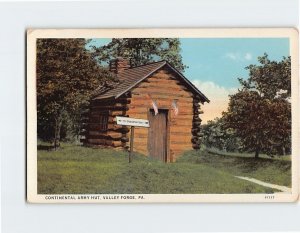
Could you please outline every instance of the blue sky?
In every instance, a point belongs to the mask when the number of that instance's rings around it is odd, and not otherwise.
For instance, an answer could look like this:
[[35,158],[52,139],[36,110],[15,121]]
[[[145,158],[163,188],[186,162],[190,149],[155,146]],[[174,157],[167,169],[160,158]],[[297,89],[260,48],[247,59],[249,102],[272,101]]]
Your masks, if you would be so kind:
[[[180,38],[181,46],[181,52],[183,63],[189,67],[183,74],[196,85],[212,102],[203,106],[204,113],[202,117],[204,123],[217,117],[220,117],[222,112],[226,110],[229,98],[228,95],[233,94],[237,91],[239,85],[237,77],[248,78],[248,71],[244,68],[251,64],[257,64],[257,57],[262,55],[266,52],[271,60],[280,60],[285,56],[289,56],[289,38]],[[109,43],[110,39],[94,39],[92,43],[98,46]]]
[[239,84],[237,80],[238,77],[248,77],[248,71],[244,69],[248,65],[257,63],[257,57],[263,55],[265,51],[272,60],[281,60],[283,56],[289,56],[289,40],[282,38],[245,38],[241,39],[233,38],[214,39],[212,38],[204,39],[180,39],[182,51],[183,63],[189,66],[185,73],[186,77],[192,80],[211,81],[226,88],[233,87],[237,87]]

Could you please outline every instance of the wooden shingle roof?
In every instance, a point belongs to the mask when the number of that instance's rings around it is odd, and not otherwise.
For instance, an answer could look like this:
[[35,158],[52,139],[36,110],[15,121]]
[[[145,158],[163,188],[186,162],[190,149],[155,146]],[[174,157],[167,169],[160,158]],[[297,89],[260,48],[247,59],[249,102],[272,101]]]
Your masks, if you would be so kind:
[[181,80],[185,83],[190,87],[191,91],[199,95],[203,102],[209,102],[209,99],[196,87],[186,78],[168,62],[163,60],[164,61],[155,62],[144,65],[131,68],[125,70],[118,74],[119,83],[114,87],[101,93],[93,99],[103,99],[114,98],[116,99],[133,88],[141,82],[157,71],[165,65],[176,73],[177,73]]

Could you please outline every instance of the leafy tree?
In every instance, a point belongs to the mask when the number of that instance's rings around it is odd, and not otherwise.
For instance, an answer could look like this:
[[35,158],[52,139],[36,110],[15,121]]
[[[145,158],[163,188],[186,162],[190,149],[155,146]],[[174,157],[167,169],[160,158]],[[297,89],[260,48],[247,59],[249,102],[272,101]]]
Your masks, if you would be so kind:
[[255,157],[258,158],[261,152],[271,155],[276,154],[283,154],[290,149],[291,131],[291,105],[290,101],[291,91],[291,59],[284,57],[282,61],[270,61],[267,54],[258,58],[260,65],[251,65],[245,68],[249,70],[249,77],[247,80],[239,79],[242,87],[236,94],[230,96],[228,111],[223,114],[225,122],[227,128],[233,129],[238,137],[240,137],[242,142],[244,151],[255,152]]
[[106,45],[99,47],[93,46],[93,56],[100,62],[108,62],[112,59],[119,57],[130,58],[133,66],[136,66],[163,59],[169,62],[176,68],[180,71],[183,71],[186,67],[182,62],[182,58],[180,54],[180,43],[179,39],[175,38],[113,38],[111,42]]
[[216,148],[220,150],[229,151],[231,152],[238,151],[241,145],[240,144],[240,140],[235,134],[234,130],[229,128],[226,128],[224,123],[224,119],[222,118],[216,118],[216,119],[212,121],[208,121],[207,124],[206,124],[202,126],[203,138],[203,144],[209,148]]
[[258,62],[259,60],[260,65],[250,65],[245,69],[249,70],[249,76],[248,80],[244,80],[240,78],[238,79],[241,84],[243,89],[254,90],[262,96],[268,99],[272,99],[279,98],[286,99],[290,98],[291,94],[291,57],[283,57],[283,60],[278,62],[269,60],[268,55],[265,53],[262,57],[258,57]]
[[[106,70],[100,67],[98,63],[92,58],[89,52],[85,49],[86,39],[37,39],[37,101],[38,123],[38,135],[43,138],[49,140],[54,140],[55,149],[59,144],[60,138],[62,134],[62,129],[67,129],[71,127],[73,131],[77,131],[81,111],[88,103],[94,91],[98,86],[103,84],[108,80],[113,79]],[[69,122],[69,125],[63,125],[64,122]]]

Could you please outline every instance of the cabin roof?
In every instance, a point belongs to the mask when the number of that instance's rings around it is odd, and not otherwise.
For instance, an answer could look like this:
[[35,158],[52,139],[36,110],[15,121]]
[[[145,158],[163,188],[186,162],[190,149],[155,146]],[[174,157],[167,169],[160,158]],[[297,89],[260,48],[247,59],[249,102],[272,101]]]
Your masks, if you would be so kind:
[[119,83],[114,87],[105,90],[97,95],[94,99],[104,99],[113,98],[117,99],[122,95],[133,88],[141,82],[160,69],[165,66],[167,66],[177,74],[183,82],[187,84],[191,91],[199,95],[203,102],[209,102],[209,99],[182,74],[176,69],[167,61],[163,60],[164,61],[155,62],[127,69],[118,74]]

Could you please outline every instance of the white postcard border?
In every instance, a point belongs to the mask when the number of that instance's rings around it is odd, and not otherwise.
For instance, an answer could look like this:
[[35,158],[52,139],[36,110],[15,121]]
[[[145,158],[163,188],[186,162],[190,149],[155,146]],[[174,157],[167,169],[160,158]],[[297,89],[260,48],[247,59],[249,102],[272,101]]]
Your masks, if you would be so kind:
[[[27,200],[31,203],[167,203],[190,202],[292,202],[298,200],[299,190],[299,150],[297,145],[299,145],[299,82],[298,31],[293,28],[231,28],[225,29],[218,28],[214,29],[180,28],[165,29],[161,28],[159,29],[28,29],[27,32],[27,129]],[[37,194],[37,126],[36,103],[36,38],[79,38],[120,38],[124,37],[131,38],[137,37],[144,38],[172,37],[183,38],[267,38],[286,37],[290,39],[290,49],[292,72],[292,194],[287,194],[276,193],[274,194],[106,194],[84,194],[76,195],[72,194],[56,195],[45,195]],[[135,197],[135,199],[122,199],[122,196]],[[99,196],[100,199],[92,199],[90,198]],[[85,196],[87,199],[77,199]]]

